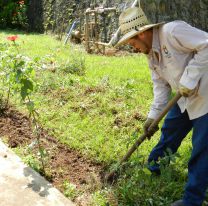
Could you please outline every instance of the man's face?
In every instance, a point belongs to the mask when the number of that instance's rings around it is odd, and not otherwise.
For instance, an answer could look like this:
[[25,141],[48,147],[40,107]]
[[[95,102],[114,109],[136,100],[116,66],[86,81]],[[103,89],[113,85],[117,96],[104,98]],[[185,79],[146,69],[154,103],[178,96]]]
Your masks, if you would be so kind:
[[147,32],[144,32],[128,40],[127,43],[128,44],[134,48],[140,53],[146,54],[150,54],[149,53],[152,47],[152,35],[150,31],[150,33],[146,31]]

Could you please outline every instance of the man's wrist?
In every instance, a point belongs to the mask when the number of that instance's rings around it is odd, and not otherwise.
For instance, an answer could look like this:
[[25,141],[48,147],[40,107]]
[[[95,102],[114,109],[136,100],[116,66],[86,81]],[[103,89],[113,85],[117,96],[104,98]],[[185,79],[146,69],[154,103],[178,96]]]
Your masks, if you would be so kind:
[[189,97],[193,95],[194,93],[195,95],[196,89],[197,88],[191,89],[190,89],[185,86],[180,84],[179,87],[179,91],[181,95],[185,97]]

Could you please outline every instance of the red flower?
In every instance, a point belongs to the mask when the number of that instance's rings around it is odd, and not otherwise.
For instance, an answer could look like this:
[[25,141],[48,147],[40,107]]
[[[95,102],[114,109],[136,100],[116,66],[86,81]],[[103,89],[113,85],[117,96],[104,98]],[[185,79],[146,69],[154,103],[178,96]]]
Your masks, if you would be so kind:
[[14,36],[9,36],[8,35],[7,40],[15,42],[18,38],[18,36],[16,35],[12,35]]
[[24,0],[18,2],[20,3],[18,4],[23,5],[24,4]]

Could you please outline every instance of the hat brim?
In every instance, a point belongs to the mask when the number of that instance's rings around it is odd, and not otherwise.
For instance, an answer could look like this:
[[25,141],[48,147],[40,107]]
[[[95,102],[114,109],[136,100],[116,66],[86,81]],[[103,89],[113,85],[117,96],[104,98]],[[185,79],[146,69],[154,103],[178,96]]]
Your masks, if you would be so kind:
[[139,28],[139,30],[133,30],[124,35],[118,42],[115,46],[116,47],[117,47],[123,44],[127,43],[127,41],[140,33],[141,33],[147,30],[156,26],[158,26],[165,23],[166,22],[159,22],[161,23],[153,24],[146,25],[144,26]]

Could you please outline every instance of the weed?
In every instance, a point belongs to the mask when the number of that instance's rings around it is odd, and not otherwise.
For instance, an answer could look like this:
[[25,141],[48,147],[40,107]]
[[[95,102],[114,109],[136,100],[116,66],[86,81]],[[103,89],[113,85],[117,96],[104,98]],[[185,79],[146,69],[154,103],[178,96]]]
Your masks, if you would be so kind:
[[85,58],[83,57],[73,57],[72,59],[67,61],[67,62],[60,65],[60,70],[64,73],[69,74],[84,75],[85,73],[86,67],[85,62]]
[[97,192],[93,194],[92,200],[92,204],[95,206],[104,206],[108,205],[106,199],[105,194],[101,191],[97,191]]
[[65,180],[63,183],[64,195],[69,198],[73,200],[78,196],[77,190],[75,185],[69,182],[67,181],[69,180]]
[[24,162],[36,171],[39,172],[41,171],[41,162],[36,158],[34,154],[27,154],[29,155],[25,156],[23,160],[24,160]]

